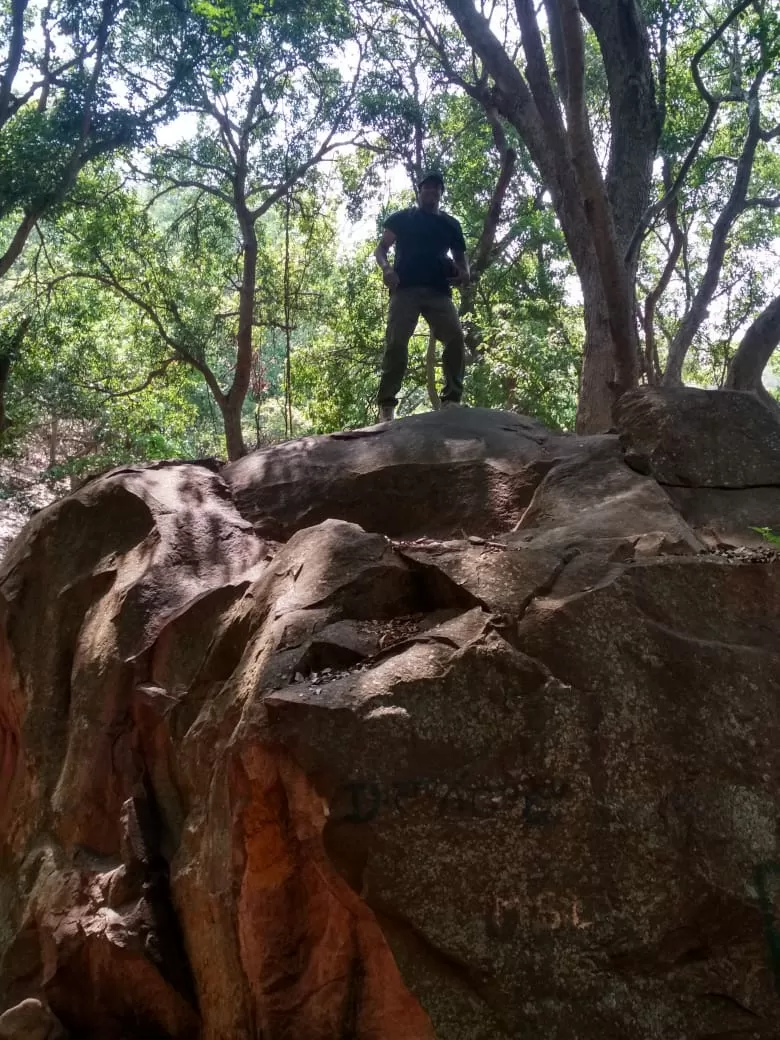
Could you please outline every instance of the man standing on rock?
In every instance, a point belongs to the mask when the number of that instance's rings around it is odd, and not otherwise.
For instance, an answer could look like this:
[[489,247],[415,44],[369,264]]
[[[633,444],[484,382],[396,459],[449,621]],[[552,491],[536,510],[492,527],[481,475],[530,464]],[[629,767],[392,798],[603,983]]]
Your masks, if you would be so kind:
[[[452,299],[452,285],[465,286],[469,283],[470,274],[464,238],[459,221],[439,209],[444,189],[444,181],[441,173],[429,172],[418,183],[417,206],[392,213],[385,222],[383,234],[374,254],[390,293],[389,309],[381,379],[377,396],[381,421],[392,421],[399,391],[408,365],[408,345],[421,313],[436,337],[444,344],[442,360],[444,386],[441,395],[442,407],[458,406],[461,400],[465,363],[465,343],[458,315]],[[394,265],[388,261],[388,250],[395,246]]]

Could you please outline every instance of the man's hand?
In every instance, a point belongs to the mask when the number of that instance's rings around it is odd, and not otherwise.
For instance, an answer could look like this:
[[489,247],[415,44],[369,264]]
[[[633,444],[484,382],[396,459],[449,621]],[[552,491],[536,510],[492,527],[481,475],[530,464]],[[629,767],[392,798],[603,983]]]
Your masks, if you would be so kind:
[[390,264],[388,260],[388,250],[392,248],[396,241],[396,234],[387,227],[384,228],[382,236],[374,252],[375,259],[382,271],[383,282],[391,292],[398,288],[400,281],[399,277]]
[[390,291],[393,291],[398,288],[400,281],[399,277],[395,270],[391,267],[386,267],[383,271],[383,281]]
[[455,287],[463,288],[469,284],[470,280],[470,271],[465,267],[457,265],[455,267],[455,276],[450,279],[450,283]]

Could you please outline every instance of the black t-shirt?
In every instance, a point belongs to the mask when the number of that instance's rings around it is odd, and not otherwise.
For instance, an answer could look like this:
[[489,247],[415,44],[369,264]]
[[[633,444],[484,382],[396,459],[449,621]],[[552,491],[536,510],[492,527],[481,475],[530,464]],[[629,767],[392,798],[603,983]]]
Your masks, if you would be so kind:
[[457,220],[444,212],[430,212],[414,207],[399,211],[390,215],[383,225],[396,235],[394,262],[393,266],[400,279],[400,287],[426,287],[451,295],[449,281],[456,273],[453,262],[447,252],[465,252],[465,243],[461,227]]

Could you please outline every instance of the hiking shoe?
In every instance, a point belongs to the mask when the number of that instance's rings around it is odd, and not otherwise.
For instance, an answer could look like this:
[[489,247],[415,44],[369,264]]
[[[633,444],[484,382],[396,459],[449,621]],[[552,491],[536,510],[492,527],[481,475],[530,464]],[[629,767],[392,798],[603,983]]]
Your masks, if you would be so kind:
[[453,408],[458,408],[462,407],[460,402],[452,400],[443,400],[440,406],[442,410]]
[[380,404],[379,409],[379,422],[388,422],[394,420],[395,407],[391,404]]

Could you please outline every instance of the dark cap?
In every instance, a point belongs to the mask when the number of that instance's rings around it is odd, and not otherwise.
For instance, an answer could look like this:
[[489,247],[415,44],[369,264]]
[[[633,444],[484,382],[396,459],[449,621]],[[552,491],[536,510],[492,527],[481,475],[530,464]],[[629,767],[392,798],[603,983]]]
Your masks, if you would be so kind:
[[427,182],[433,181],[437,182],[443,190],[445,186],[443,175],[438,171],[430,170],[425,172],[424,172],[418,182],[418,188]]

